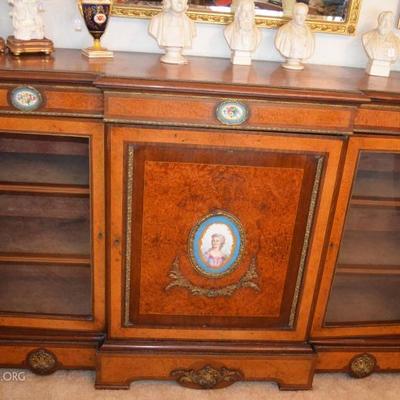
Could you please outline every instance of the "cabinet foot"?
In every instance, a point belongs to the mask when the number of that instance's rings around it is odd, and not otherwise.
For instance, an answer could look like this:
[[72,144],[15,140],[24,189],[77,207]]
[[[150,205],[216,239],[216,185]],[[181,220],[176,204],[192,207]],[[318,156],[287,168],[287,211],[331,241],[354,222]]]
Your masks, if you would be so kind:
[[143,345],[135,349],[135,345],[126,346],[126,343],[120,347],[116,344],[103,346],[97,354],[96,389],[128,389],[131,382],[139,380],[174,380],[182,386],[197,389],[217,389],[226,387],[240,381],[275,381],[281,390],[292,390],[311,389],[316,358],[314,353],[309,349],[301,351],[293,348],[285,352],[270,351],[266,348],[258,353],[233,352],[207,353],[203,351],[186,352],[181,351],[171,352],[170,346],[165,352],[158,345],[156,351],[143,351]]

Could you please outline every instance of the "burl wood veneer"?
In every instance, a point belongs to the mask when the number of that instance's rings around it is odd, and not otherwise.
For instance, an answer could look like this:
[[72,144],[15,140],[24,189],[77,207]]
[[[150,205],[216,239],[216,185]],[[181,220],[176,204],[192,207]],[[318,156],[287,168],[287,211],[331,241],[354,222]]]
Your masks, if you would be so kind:
[[[56,50],[51,57],[0,55],[0,366],[29,368],[42,375],[60,368],[96,368],[96,388],[127,389],[132,381],[143,379],[169,379],[188,387],[200,389],[222,388],[241,380],[275,380],[281,389],[310,389],[315,371],[347,371],[360,378],[375,371],[399,371],[400,321],[395,320],[396,310],[386,310],[379,321],[364,321],[377,308],[367,304],[362,313],[344,324],[340,319],[354,311],[354,304],[344,313],[336,306],[345,298],[357,298],[365,276],[372,282],[391,280],[391,291],[399,278],[397,251],[382,256],[373,248],[379,241],[394,250],[398,241],[397,225],[399,198],[395,183],[400,166],[383,155],[400,153],[400,73],[394,71],[389,79],[370,77],[361,69],[309,65],[300,73],[285,70],[277,63],[255,61],[250,68],[233,66],[226,59],[192,58],[186,66],[160,64],[159,55],[119,53],[105,63],[86,59],[76,50]],[[194,256],[193,235],[208,215],[230,215],[242,232],[241,250],[232,268],[222,275],[204,274]],[[29,86],[37,90],[43,102],[29,113],[16,109],[11,100],[13,90]],[[235,124],[223,123],[216,110],[227,100],[249,112],[242,121]],[[340,275],[338,286],[354,293],[330,296],[337,271]],[[368,195],[372,181],[380,197]],[[352,184],[360,168],[366,177]],[[371,154],[359,163],[359,155]],[[348,231],[343,234],[348,213]]]

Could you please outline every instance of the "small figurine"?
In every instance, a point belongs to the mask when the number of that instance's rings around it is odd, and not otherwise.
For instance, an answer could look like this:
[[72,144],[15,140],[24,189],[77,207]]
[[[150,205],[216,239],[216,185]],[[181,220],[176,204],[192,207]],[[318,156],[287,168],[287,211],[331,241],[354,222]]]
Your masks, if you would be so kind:
[[0,37],[0,54],[4,53],[5,49],[5,44],[4,39]]
[[194,21],[189,18],[186,14],[188,7],[187,0],[163,0],[163,7],[162,11],[151,19],[149,27],[149,32],[157,41],[158,45],[166,50],[166,54],[160,58],[163,63],[179,64],[184,64],[188,62],[182,55],[182,49],[192,47],[192,40],[196,35],[196,30]]
[[13,36],[8,36],[7,45],[12,53],[15,55],[19,55],[23,53],[28,53],[43,52],[49,55],[53,50],[53,43],[44,37],[44,27],[43,20],[40,14],[41,10],[40,9],[38,0],[8,0],[13,9],[11,13],[13,28]]
[[232,64],[243,65],[251,65],[251,55],[257,48],[261,40],[261,34],[255,23],[255,7],[254,0],[239,0],[235,8],[234,21],[225,28],[224,33],[225,37],[232,52],[232,56],[231,58]]
[[39,12],[38,0],[9,0],[9,4],[13,5],[13,10],[11,13],[14,31],[13,32],[16,39],[20,40],[43,39],[44,37],[44,24]]
[[305,24],[308,12],[308,6],[304,3],[295,3],[293,10],[293,19],[278,29],[275,39],[275,45],[277,49],[286,60],[286,61],[282,66],[287,69],[300,70],[304,69],[304,65],[302,65],[302,61],[310,57],[314,51],[315,43],[313,35],[310,28]]
[[388,11],[379,14],[378,19],[378,27],[375,29],[362,35],[362,42],[365,50],[369,58],[369,62],[366,71],[369,75],[373,75],[387,77],[390,75],[391,66],[398,59],[400,51],[400,39],[394,32],[394,17],[392,12]]

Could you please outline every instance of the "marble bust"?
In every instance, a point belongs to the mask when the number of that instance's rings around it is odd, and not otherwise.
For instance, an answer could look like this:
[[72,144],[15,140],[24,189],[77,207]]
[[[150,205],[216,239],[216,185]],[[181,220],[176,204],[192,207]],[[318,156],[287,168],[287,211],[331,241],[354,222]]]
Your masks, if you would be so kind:
[[261,34],[255,23],[255,7],[254,0],[239,0],[236,4],[234,17],[234,21],[225,28],[224,33],[225,38],[232,52],[231,60],[233,64],[242,65],[250,65],[252,52],[254,52],[258,46],[261,40]]
[[375,29],[362,35],[362,42],[365,50],[369,58],[369,62],[366,70],[368,74],[372,75],[388,77],[390,74],[391,65],[398,59],[400,51],[400,39],[394,32],[394,17],[392,12],[381,12],[378,17],[378,27]]
[[160,58],[163,63],[183,64],[188,62],[182,55],[183,48],[190,48],[192,44],[192,40],[196,33],[195,23],[185,14],[188,7],[187,0],[163,0],[163,6],[162,11],[151,19],[149,27],[149,33],[156,39],[159,46],[165,49],[166,54]]
[[279,28],[275,38],[275,46],[282,56],[286,58],[286,62],[282,66],[287,69],[300,70],[305,69],[301,62],[305,59],[310,58],[314,51],[315,43],[313,35],[310,28],[305,23],[308,13],[308,6],[303,3],[296,3],[293,8],[293,19]]
[[42,18],[40,15],[38,0],[9,0],[9,3],[14,7],[11,13],[13,28],[13,34],[16,39],[25,41],[33,39],[44,39],[44,26]]

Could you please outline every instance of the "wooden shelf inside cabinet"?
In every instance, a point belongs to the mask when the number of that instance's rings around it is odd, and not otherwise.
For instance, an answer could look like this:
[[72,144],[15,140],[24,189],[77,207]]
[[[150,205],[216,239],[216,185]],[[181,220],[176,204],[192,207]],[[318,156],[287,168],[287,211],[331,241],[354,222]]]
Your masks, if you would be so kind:
[[0,192],[13,192],[45,194],[72,195],[70,196],[90,196],[90,190],[88,186],[58,185],[46,185],[30,184],[8,183],[4,183],[0,182]]
[[398,153],[386,152],[363,151],[361,156],[357,167],[358,171],[368,171],[372,172],[392,174],[393,173],[400,173],[400,165]]
[[57,195],[46,193],[39,196],[37,193],[0,192],[0,222],[2,229],[0,229],[0,254],[16,253],[23,254],[42,254],[60,256],[89,257],[91,250],[90,219],[90,201],[89,197]]
[[84,156],[67,155],[39,154],[15,153],[0,153],[0,182],[9,183],[57,184],[76,186],[87,186],[89,179],[89,172],[88,157]]
[[350,202],[350,206],[373,207],[400,207],[400,198],[395,198],[391,199],[372,197],[365,197],[353,196]]
[[338,262],[341,265],[354,265],[361,264],[365,265],[369,264],[374,265],[396,265],[400,264],[400,232],[380,231],[346,231],[343,239]]
[[0,307],[1,313],[26,314],[39,314],[43,317],[47,315],[57,315],[64,318],[71,318],[88,319],[92,313],[91,307],[91,270],[84,265],[71,265],[67,269],[63,265],[53,264],[8,263],[0,263],[0,274],[2,278],[0,282]]
[[89,150],[90,144],[87,138],[18,134],[8,133],[0,135],[0,183],[14,185],[18,184],[22,185],[42,187],[51,186],[85,189],[89,188]]
[[354,185],[353,196],[359,198],[366,198],[373,197],[379,194],[378,198],[385,199],[400,199],[400,173],[376,171],[359,170]]
[[326,325],[351,324],[379,324],[385,322],[398,323],[400,320],[400,310],[398,306],[400,301],[400,293],[398,289],[400,284],[400,274],[391,275],[363,274],[337,274],[335,277],[328,306],[326,317]]
[[371,275],[400,275],[400,265],[351,265],[339,264],[336,268],[336,274],[350,274]]
[[77,265],[82,266],[91,267],[91,258],[80,256],[82,257],[76,256],[48,255],[42,254],[38,255],[34,254],[10,253],[0,253],[0,263],[20,263],[39,264],[43,265],[50,264],[55,264],[66,267],[71,266],[75,266]]

